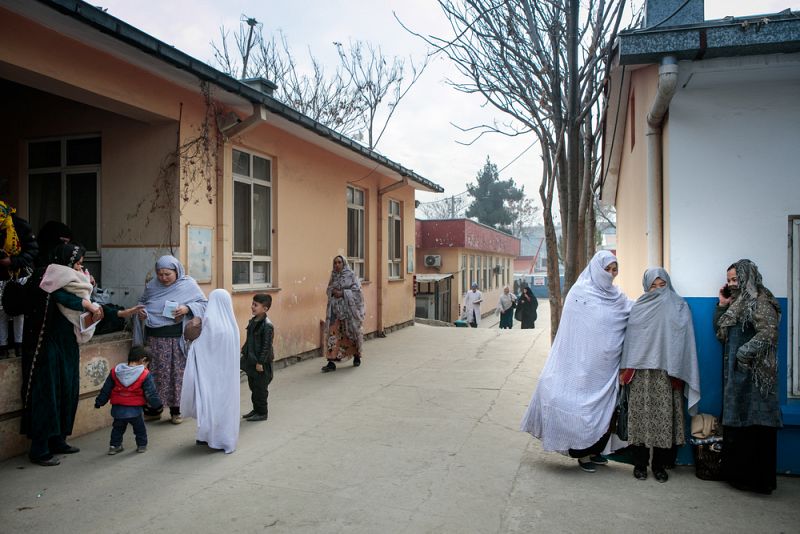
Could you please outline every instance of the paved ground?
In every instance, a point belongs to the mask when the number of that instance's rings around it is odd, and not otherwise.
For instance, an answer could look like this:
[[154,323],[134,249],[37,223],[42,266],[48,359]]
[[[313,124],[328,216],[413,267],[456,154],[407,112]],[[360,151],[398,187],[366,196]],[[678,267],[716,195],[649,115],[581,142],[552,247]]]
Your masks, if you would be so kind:
[[[320,374],[321,360],[312,360],[278,371],[271,389],[271,416],[267,423],[243,423],[238,451],[228,456],[194,445],[194,421],[176,427],[166,422],[149,425],[151,445],[146,455],[132,452],[133,436],[126,435],[126,453],[107,457],[107,430],[72,440],[82,451],[52,468],[33,466],[20,457],[0,463],[0,532],[86,533],[233,532],[493,533],[498,532],[794,532],[800,531],[800,478],[780,478],[778,490],[769,498],[737,492],[723,484],[698,480],[691,468],[676,468],[667,484],[634,480],[629,465],[613,464],[591,475],[578,470],[574,460],[542,452],[538,442],[516,430],[548,352],[547,309],[540,304],[540,329],[501,331],[496,328],[440,328],[417,325],[368,342],[362,368],[343,367],[333,374]],[[249,409],[246,385],[242,392],[242,409]]]

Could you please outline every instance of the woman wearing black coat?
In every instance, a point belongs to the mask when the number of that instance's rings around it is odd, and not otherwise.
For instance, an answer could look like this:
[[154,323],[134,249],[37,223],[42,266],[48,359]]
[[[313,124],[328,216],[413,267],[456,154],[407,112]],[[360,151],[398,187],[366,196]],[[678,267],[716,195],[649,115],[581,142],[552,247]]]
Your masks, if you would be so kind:
[[529,286],[524,286],[521,294],[517,301],[517,308],[515,314],[515,318],[521,322],[521,329],[534,329],[537,316],[538,303],[537,299],[531,290]]

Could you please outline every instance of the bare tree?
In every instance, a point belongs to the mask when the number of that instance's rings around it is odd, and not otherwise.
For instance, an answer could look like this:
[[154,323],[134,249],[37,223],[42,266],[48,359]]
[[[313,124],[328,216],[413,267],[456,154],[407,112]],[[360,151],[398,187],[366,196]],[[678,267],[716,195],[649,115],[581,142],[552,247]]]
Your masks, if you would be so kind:
[[468,197],[466,192],[456,195],[452,195],[448,197],[429,202],[421,203],[419,208],[427,219],[452,219],[464,217],[464,213],[468,206]]
[[341,64],[329,73],[309,50],[310,70],[305,71],[299,66],[284,34],[280,31],[268,39],[264,37],[262,24],[253,18],[243,15],[238,30],[232,32],[224,27],[220,28],[219,43],[211,42],[215,62],[224,72],[238,78],[264,77],[276,83],[275,98],[317,121],[345,135],[355,138],[373,149],[377,146],[398,106],[425,70],[429,60],[427,54],[421,64],[415,64],[412,59],[390,58],[383,55],[381,48],[361,41],[350,41],[347,47],[335,41]]
[[219,44],[211,42],[215,60],[224,72],[240,79],[262,77],[276,82],[275,98],[317,121],[345,135],[358,138],[363,136],[366,109],[354,86],[340,68],[335,69],[332,74],[328,74],[322,64],[309,52],[310,71],[306,73],[299,67],[284,34],[280,31],[268,39],[264,37],[261,23],[244,15],[237,31],[232,32],[221,26]]
[[537,222],[540,208],[535,205],[533,199],[528,197],[525,197],[518,201],[511,200],[507,202],[509,210],[511,211],[513,219],[511,226],[512,235],[516,237],[521,237],[524,229],[534,225]]
[[451,27],[450,37],[418,36],[452,61],[466,80],[449,81],[458,91],[480,94],[493,106],[516,120],[513,125],[481,125],[479,135],[495,132],[510,135],[535,134],[542,151],[543,169],[539,192],[542,201],[547,250],[552,334],[556,333],[562,309],[562,295],[558,280],[558,249],[553,210],[556,197],[563,231],[565,258],[565,291],[569,290],[594,248],[594,221],[593,198],[598,186],[599,137],[604,103],[601,98],[606,72],[606,63],[623,16],[625,0],[549,0],[437,0]]
[[410,72],[406,73],[406,60],[396,57],[388,62],[381,49],[363,41],[350,41],[347,48],[340,42],[334,43],[337,48],[343,69],[350,75],[349,81],[354,85],[355,93],[364,111],[366,143],[369,148],[375,148],[382,137],[399,103],[419,79],[428,64],[430,56],[426,55],[421,64],[415,64],[410,57],[408,63]]

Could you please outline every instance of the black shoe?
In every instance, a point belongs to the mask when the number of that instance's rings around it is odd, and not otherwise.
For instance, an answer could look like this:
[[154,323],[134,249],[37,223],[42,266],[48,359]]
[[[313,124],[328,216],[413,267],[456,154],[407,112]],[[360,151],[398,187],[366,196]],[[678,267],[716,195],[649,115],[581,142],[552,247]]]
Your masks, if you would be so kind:
[[8,346],[4,346],[0,347],[0,360],[5,359],[10,357]]
[[361,364],[361,360],[360,356],[355,356],[353,362],[353,366],[355,367],[359,367]]
[[579,468],[586,472],[592,473],[596,472],[596,465],[592,462],[591,461],[587,462],[582,462],[578,460]]
[[22,357],[23,353],[22,343],[15,343],[14,346],[14,353],[15,357]]
[[592,455],[590,458],[591,462],[598,465],[606,465],[608,464],[608,460],[602,455],[598,454],[599,455]]
[[257,414],[258,413],[254,410],[252,410],[243,416],[241,417],[244,419],[248,419],[253,416]]
[[74,454],[80,452],[80,448],[68,445],[64,448],[53,451],[56,454]]
[[200,446],[201,445],[208,445],[208,443],[206,441],[196,440],[196,445]]
[[336,366],[334,362],[330,361],[329,361],[326,366],[323,366],[320,370],[324,373],[336,371]]
[[668,479],[669,478],[667,472],[663,469],[658,470],[654,471],[654,476],[656,480],[660,483],[665,483]]
[[247,421],[251,422],[264,421],[268,419],[268,414],[257,414],[247,419]]
[[648,476],[646,467],[642,468],[638,467],[634,467],[633,476],[638,480],[646,480]]
[[60,460],[54,457],[49,458],[31,459],[31,462],[38,465],[47,467],[48,466],[56,466],[60,465]]

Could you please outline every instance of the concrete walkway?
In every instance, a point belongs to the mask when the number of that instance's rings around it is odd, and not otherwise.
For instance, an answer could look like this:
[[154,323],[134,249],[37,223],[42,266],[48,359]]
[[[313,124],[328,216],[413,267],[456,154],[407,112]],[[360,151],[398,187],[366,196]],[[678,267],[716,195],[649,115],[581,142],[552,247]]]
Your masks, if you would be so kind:
[[[320,374],[321,360],[312,360],[278,371],[271,388],[270,419],[264,423],[242,423],[239,450],[228,456],[194,444],[194,420],[176,427],[166,422],[149,424],[150,448],[146,454],[136,454],[129,429],[123,454],[107,457],[108,430],[71,440],[82,452],[63,458],[61,467],[41,468],[20,457],[0,463],[0,532],[84,533],[227,532],[495,533],[500,532],[797,532],[800,527],[800,479],[780,477],[777,491],[769,497],[741,493],[719,483],[697,480],[693,468],[676,468],[667,484],[633,479],[629,465],[612,464],[591,475],[578,470],[574,460],[541,451],[539,443],[517,429],[549,348],[547,306],[543,301],[536,331],[444,328],[417,325],[368,342],[363,366],[356,369],[347,364],[332,374]],[[249,409],[249,393],[244,385],[241,398],[243,412]]]

